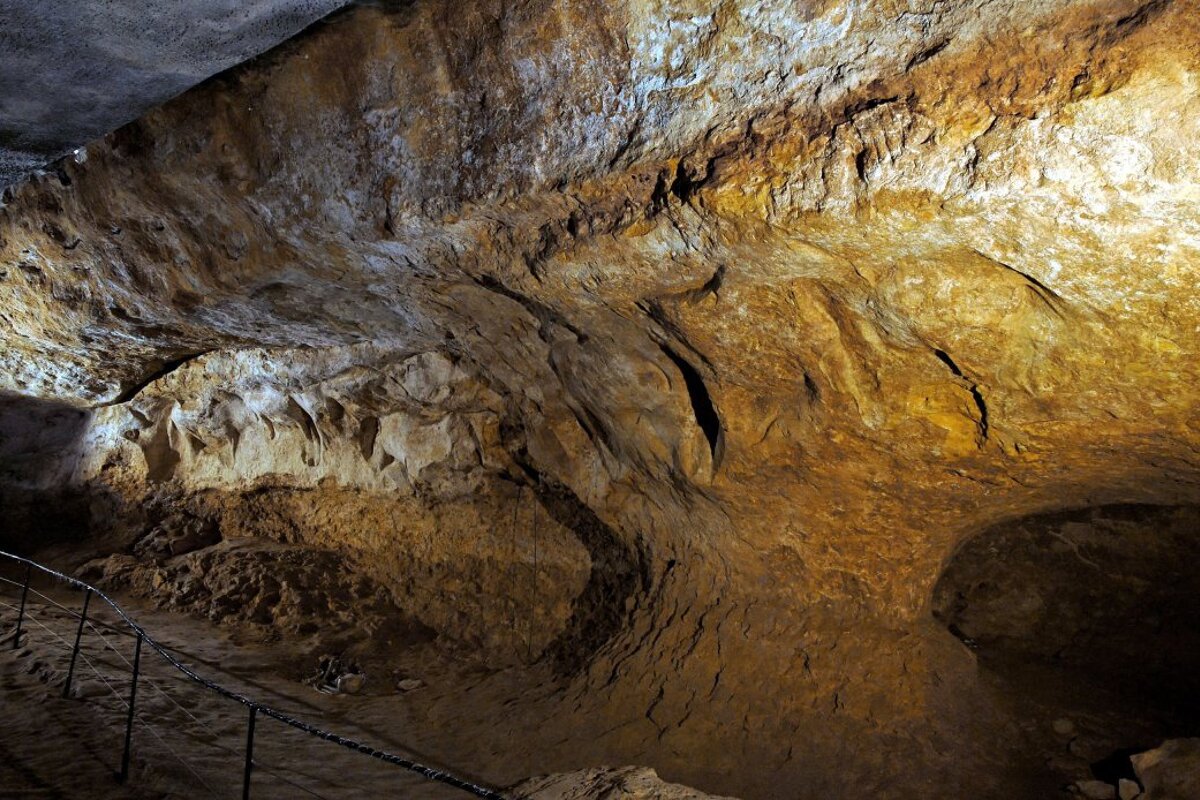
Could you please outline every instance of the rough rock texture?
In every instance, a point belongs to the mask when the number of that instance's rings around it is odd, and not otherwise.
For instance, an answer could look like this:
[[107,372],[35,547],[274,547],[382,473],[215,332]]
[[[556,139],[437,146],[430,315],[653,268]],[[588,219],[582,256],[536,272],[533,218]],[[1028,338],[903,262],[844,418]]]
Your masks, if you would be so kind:
[[721,800],[714,796],[701,793],[683,786],[663,782],[652,769],[641,767],[627,767],[611,769],[596,769],[532,779],[509,790],[514,797],[530,800],[710,800]]
[[[102,536],[150,570],[179,569],[164,521],[183,512],[231,539],[335,552],[440,639],[495,665],[536,662],[557,676],[551,712],[515,697],[503,707],[531,751],[577,754],[577,766],[637,762],[703,790],[749,797],[1045,797],[1088,774],[1030,745],[1050,724],[1009,703],[989,665],[933,617],[935,585],[964,543],[999,524],[1052,512],[1123,505],[1185,507],[1197,501],[1200,306],[1193,291],[1199,254],[1200,10],[1192,0],[902,2],[444,2],[428,0],[394,8],[354,8],[263,58],[193,91],[89,148],[89,159],[11,190],[0,214],[0,381],[14,397],[4,424],[39,448],[5,490],[8,506],[42,507],[51,492],[71,492]],[[463,745],[473,763],[504,760],[493,745]],[[31,435],[58,413],[62,433]]]
[[1137,755],[1132,759],[1140,781],[1145,791],[1145,800],[1191,800],[1200,797],[1200,739],[1183,739],[1164,742],[1159,748]]

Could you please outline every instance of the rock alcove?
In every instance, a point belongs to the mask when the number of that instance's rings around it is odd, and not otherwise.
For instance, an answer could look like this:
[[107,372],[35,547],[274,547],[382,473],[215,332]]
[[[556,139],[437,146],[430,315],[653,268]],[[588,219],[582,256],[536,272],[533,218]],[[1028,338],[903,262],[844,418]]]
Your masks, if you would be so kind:
[[1200,630],[1197,626],[1196,532],[1200,529],[1200,510],[1195,506],[1108,505],[1035,515],[995,526],[966,542],[951,560],[934,590],[935,617],[976,653],[997,694],[1025,719],[1055,719],[1050,729],[1032,730],[1030,753],[1039,753],[1047,766],[1074,758],[1081,769],[1086,762],[1095,776],[1115,784],[1119,778],[1137,779],[1128,756],[1154,748],[1165,739],[1195,737],[1200,730],[1197,681],[1200,674]]
[[527,785],[547,796],[689,796],[629,764],[708,793],[747,798],[1052,797],[1136,790],[1166,800],[1195,730],[1199,352],[1200,8],[1191,0],[643,2],[417,0],[346,7],[265,54],[201,84],[5,191],[0,216],[0,456],[6,545],[76,571],[148,608],[288,653],[277,677],[296,684],[323,652],[342,651],[373,675],[420,674],[437,689],[406,694],[373,677],[360,713],[404,708],[406,743],[500,787],[549,772],[575,775]]

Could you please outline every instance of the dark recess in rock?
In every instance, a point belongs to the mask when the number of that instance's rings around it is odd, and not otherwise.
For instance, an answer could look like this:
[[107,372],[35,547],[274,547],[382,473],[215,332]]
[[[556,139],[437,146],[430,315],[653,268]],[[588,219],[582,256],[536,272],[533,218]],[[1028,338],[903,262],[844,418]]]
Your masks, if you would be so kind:
[[713,457],[714,469],[717,465],[722,438],[721,420],[702,377],[696,368],[670,348],[663,345],[662,350],[675,365],[683,376],[696,422],[704,434]]

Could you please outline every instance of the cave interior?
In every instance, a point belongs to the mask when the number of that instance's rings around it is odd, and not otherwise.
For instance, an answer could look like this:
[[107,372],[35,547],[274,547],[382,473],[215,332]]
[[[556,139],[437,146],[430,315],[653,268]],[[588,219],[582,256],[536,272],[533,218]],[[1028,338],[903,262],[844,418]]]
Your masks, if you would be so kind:
[[[324,726],[463,776],[505,797],[550,800],[1013,798],[1200,800],[1200,149],[1200,7],[1195,0],[803,0],[481,0],[197,2],[184,11],[153,1],[154,20],[92,0],[73,17],[40,0],[1,7],[21,41],[0,58],[0,180],[0,550],[58,569],[102,590],[195,667]],[[0,673],[9,731],[0,735],[0,796],[218,797],[241,791],[244,714],[198,695],[146,707],[138,724],[174,737],[166,755],[133,749],[133,781],[115,782],[102,750],[125,719],[120,703],[80,688],[69,646],[82,593],[39,577],[26,626],[25,566],[5,555]],[[260,729],[253,795],[460,797],[449,788],[353,760],[324,763],[317,743],[267,720]],[[119,616],[87,630],[81,674],[122,684],[129,643],[104,651]]]

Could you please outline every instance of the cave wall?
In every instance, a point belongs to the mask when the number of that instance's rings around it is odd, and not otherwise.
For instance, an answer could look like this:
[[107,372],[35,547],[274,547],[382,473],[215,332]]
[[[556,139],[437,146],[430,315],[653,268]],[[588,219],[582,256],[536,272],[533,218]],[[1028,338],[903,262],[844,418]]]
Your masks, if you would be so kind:
[[90,424],[91,412],[72,405],[0,392],[0,505],[4,510],[4,520],[0,527],[0,548],[10,551],[26,552],[33,541],[53,541],[77,537],[80,529],[86,529],[89,523],[89,509],[73,479],[83,456],[83,441]]
[[[473,644],[518,606],[528,621],[491,644],[497,652],[554,657],[602,758],[641,762],[707,790],[767,797],[781,779],[808,796],[897,796],[916,790],[985,797],[1005,793],[1011,726],[978,685],[973,654],[932,619],[933,586],[960,542],[999,519],[1101,503],[1184,503],[1196,497],[1197,262],[1197,7],[1191,2],[904,3],[543,2],[356,8],[89,146],[87,159],[8,191],[0,217],[4,389],[29,398],[95,409],[75,483],[113,498],[129,545],[158,522],[137,509],[188,507],[228,533],[335,548],[411,600],[424,624]],[[547,579],[517,590],[499,575],[535,576],[532,530],[544,533]],[[464,583],[456,597],[437,597],[412,566]]]

